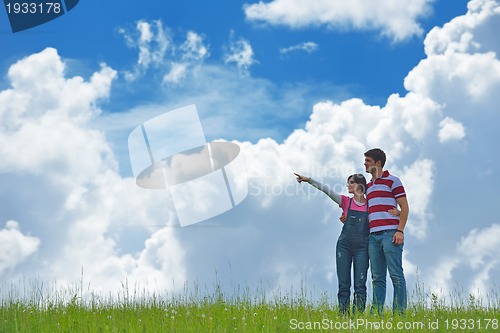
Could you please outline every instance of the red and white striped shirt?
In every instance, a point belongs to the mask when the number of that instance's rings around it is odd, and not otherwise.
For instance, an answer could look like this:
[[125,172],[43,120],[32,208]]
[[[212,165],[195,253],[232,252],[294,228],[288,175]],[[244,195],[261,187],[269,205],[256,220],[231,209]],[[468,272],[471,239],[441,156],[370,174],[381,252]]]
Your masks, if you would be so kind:
[[384,230],[397,229],[399,222],[399,217],[391,215],[388,211],[389,209],[398,207],[396,199],[406,196],[405,190],[402,183],[398,177],[391,175],[387,170],[383,172],[382,176],[374,180],[372,179],[367,185],[367,195],[369,218],[369,225],[371,233]]

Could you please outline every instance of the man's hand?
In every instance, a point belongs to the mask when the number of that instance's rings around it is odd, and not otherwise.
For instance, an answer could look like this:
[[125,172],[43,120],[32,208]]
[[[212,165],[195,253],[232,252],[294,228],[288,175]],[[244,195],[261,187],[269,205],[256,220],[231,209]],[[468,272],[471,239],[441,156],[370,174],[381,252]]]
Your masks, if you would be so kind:
[[388,209],[388,213],[394,216],[400,216],[401,212],[401,210],[400,212],[397,208],[393,208],[389,210]]
[[400,213],[399,218],[398,231],[394,234],[393,241],[394,244],[399,245],[403,244],[404,240],[404,234],[403,232],[405,228],[409,212],[409,207],[408,202],[406,196],[405,197],[401,197],[396,199],[397,203],[401,209]]
[[393,237],[393,240],[392,240],[394,244],[399,245],[403,244],[404,240],[404,233],[400,231],[396,231],[396,232]]

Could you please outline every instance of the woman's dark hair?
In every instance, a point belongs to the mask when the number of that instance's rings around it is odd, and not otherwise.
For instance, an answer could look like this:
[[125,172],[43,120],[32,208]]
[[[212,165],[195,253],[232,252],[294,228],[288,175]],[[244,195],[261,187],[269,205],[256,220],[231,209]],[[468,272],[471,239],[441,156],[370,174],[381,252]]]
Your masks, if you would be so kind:
[[363,193],[366,193],[367,184],[366,179],[363,174],[351,174],[347,179],[348,182],[352,177],[352,179],[356,184],[360,185],[361,189],[362,189]]
[[365,158],[366,157],[369,157],[373,159],[376,164],[377,161],[381,161],[381,167],[384,167],[386,160],[386,155],[384,151],[379,148],[373,148],[364,153]]

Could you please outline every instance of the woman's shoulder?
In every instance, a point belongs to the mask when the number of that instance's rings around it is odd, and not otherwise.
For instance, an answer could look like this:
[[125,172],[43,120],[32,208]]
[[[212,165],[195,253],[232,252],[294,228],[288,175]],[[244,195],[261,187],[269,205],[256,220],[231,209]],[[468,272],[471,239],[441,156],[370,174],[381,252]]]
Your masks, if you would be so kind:
[[364,202],[360,202],[353,198],[352,199],[352,204],[358,207],[364,207],[367,205],[367,201],[365,198]]

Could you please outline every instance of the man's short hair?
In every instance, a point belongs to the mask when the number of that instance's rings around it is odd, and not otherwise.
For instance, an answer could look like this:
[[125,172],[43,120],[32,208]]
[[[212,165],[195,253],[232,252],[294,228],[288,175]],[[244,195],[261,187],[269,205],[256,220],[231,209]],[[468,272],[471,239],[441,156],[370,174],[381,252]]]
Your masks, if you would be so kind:
[[384,151],[379,148],[373,148],[364,153],[364,156],[367,157],[372,158],[375,162],[376,163],[377,161],[381,161],[381,167],[384,167],[386,160],[386,156]]

